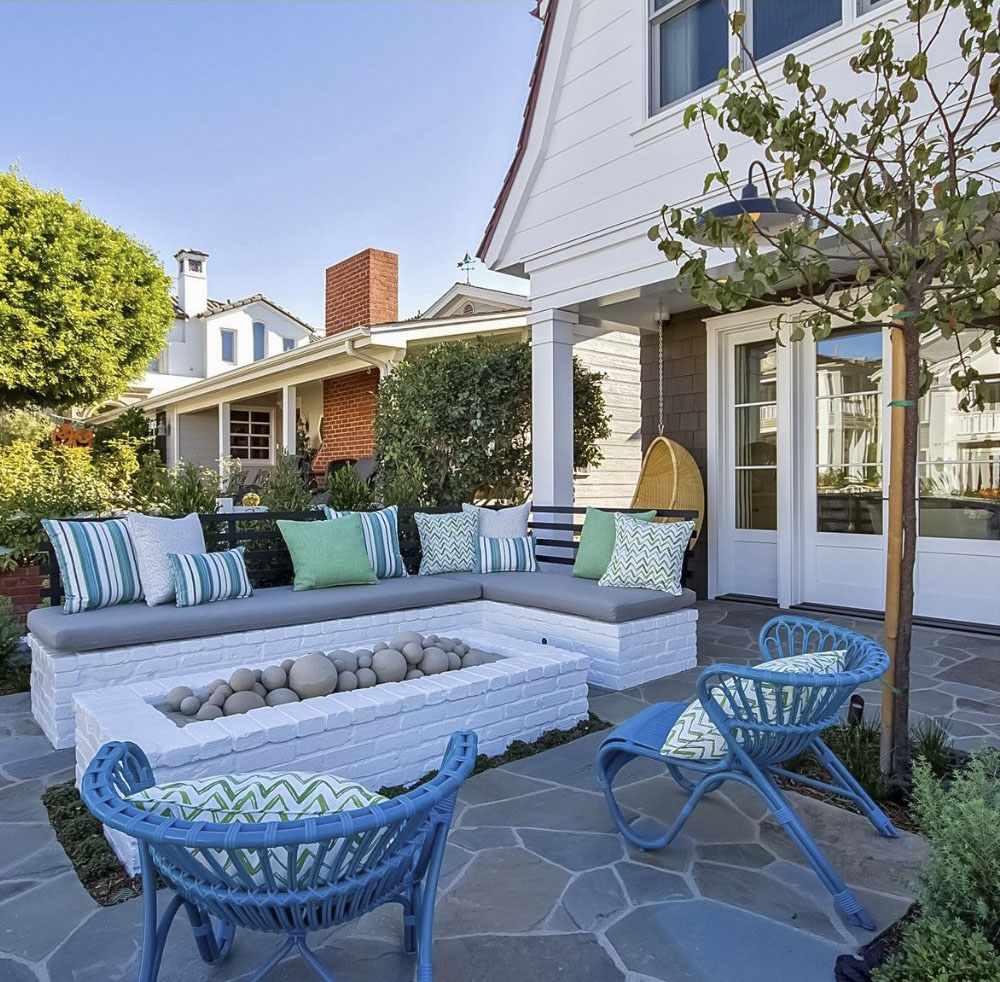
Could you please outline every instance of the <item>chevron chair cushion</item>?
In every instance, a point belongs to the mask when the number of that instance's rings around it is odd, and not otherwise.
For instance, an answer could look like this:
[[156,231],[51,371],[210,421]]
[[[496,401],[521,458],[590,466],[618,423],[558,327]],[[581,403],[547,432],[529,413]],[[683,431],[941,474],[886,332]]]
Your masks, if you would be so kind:
[[419,571],[420,576],[451,572],[476,572],[478,568],[478,547],[479,519],[477,514],[461,513],[430,514],[417,512],[415,518],[419,534],[422,555]]
[[[725,738],[711,719],[700,701],[695,700],[681,713],[668,734],[661,750],[663,755],[694,760],[711,760],[723,757],[728,748]],[[752,667],[777,672],[815,674],[833,674],[843,671],[846,663],[846,650],[838,650],[830,652],[808,653],[762,662]],[[795,690],[790,686],[777,686],[764,683],[761,688],[765,698],[764,716],[773,719],[779,694],[785,709],[790,706]],[[759,709],[756,685],[748,679],[740,683],[751,709]],[[724,711],[730,712],[732,702],[725,693],[718,689],[713,694]]]
[[[357,512],[361,519],[365,547],[378,579],[404,577],[408,575],[403,558],[400,551],[399,540],[397,506],[393,505],[383,509],[367,512]],[[356,513],[349,511],[333,509],[325,505],[323,509],[327,519],[335,519],[349,516]]]
[[607,569],[598,582],[600,586],[655,589],[677,596],[682,594],[681,580],[684,556],[694,529],[694,521],[659,523],[642,521],[623,514],[615,514],[615,544]]
[[[212,776],[188,781],[167,782],[136,793],[128,799],[138,808],[163,817],[222,824],[286,822],[363,808],[387,800],[357,783],[334,776],[299,772],[259,772],[239,775]],[[231,849],[213,853],[224,869],[231,874],[240,870],[257,886],[266,886],[260,857],[256,850]],[[318,849],[307,844],[299,847],[296,857],[296,874],[300,883],[313,875]],[[271,866],[278,886],[286,886],[288,879],[288,849],[273,848]],[[324,855],[324,864],[332,862],[339,849],[332,848]]]

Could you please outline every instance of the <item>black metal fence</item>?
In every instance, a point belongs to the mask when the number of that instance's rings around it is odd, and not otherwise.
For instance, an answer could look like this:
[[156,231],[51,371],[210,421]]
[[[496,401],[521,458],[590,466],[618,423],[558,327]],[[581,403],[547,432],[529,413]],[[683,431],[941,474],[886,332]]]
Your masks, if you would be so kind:
[[[276,525],[277,520],[311,521],[325,519],[323,510],[299,512],[254,512],[201,514],[208,551],[221,551],[243,546],[252,584],[258,588],[290,584],[293,578],[293,565],[283,538]],[[534,506],[528,524],[535,538],[536,556],[540,562],[562,565],[573,564],[586,508],[573,506]],[[408,570],[414,574],[420,566],[420,548],[414,512],[444,513],[458,510],[453,508],[399,508],[400,549]],[[42,546],[41,570],[47,582],[42,591],[42,597],[55,606],[63,601],[63,589],[54,550],[47,539]],[[660,509],[656,511],[657,518],[678,520],[695,519],[698,513],[694,511]],[[641,509],[603,509],[611,512],[632,513]],[[685,580],[687,575],[687,556],[685,562]],[[84,521],[103,521],[95,518]]]

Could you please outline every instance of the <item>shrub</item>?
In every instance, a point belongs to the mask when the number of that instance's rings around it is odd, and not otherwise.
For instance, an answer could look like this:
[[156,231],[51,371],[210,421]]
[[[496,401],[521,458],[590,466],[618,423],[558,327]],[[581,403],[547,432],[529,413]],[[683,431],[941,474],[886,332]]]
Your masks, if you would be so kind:
[[831,728],[823,734],[823,738],[830,748],[841,760],[858,782],[876,802],[885,800],[888,793],[888,781],[880,766],[880,724],[878,719],[861,719]]
[[886,963],[872,972],[872,982],[1000,982],[1000,957],[983,933],[957,920],[935,915],[922,917],[907,927],[903,935],[901,948],[888,959]]
[[194,512],[200,514],[211,514],[217,510],[217,498],[220,493],[219,475],[215,470],[189,462],[181,462],[169,473],[162,487],[163,501],[161,508],[162,513],[167,516],[182,516]]
[[283,453],[277,456],[275,464],[264,476],[261,483],[261,503],[271,511],[282,512],[304,511],[310,508],[311,496],[304,482],[298,455]]
[[114,447],[115,443],[124,441],[134,446],[137,457],[141,460],[148,456],[157,456],[153,436],[150,431],[149,418],[140,410],[133,407],[125,411],[109,422],[94,428],[94,441],[93,446],[95,454],[100,455],[107,453]]
[[335,510],[365,510],[371,508],[373,503],[373,491],[369,484],[350,466],[344,466],[327,476],[326,486],[329,507]]
[[914,759],[920,759],[926,762],[934,776],[939,779],[948,775],[953,767],[954,761],[951,745],[950,725],[947,717],[940,720],[926,717],[911,729],[910,736],[911,753]]
[[25,626],[23,621],[14,615],[12,601],[8,597],[0,596],[0,668],[5,667],[10,658],[17,652],[25,632]]
[[8,446],[16,441],[21,441],[33,445],[40,445],[48,441],[53,428],[52,420],[41,411],[32,409],[13,409],[0,416],[0,445]]
[[379,488],[379,498],[384,506],[396,505],[407,508],[416,508],[424,504],[423,493],[424,480],[420,463],[413,461],[399,466],[389,474],[384,474],[380,471],[376,475],[376,481]]

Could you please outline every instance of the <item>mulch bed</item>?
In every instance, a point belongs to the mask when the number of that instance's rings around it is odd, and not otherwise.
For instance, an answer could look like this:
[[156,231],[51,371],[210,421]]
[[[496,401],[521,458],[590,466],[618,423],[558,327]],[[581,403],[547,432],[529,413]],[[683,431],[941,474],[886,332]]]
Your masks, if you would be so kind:
[[903,933],[907,926],[915,920],[919,913],[918,905],[912,905],[905,915],[888,927],[876,937],[861,948],[856,956],[850,955],[842,955],[837,958],[835,965],[835,982],[871,982],[871,972],[883,964],[901,945]]
[[5,664],[0,665],[0,696],[26,692],[30,690],[30,665]]

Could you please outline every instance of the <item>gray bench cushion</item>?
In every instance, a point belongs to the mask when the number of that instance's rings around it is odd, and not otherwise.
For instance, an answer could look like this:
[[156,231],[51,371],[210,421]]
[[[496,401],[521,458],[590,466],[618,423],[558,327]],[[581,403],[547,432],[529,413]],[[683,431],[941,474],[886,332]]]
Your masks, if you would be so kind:
[[50,651],[81,651],[264,629],[480,599],[481,593],[478,583],[438,577],[412,577],[380,580],[375,584],[295,592],[289,587],[274,587],[257,590],[252,597],[184,608],[170,604],[150,608],[143,602],[105,608],[68,615],[59,608],[40,608],[28,613],[28,630]]
[[535,572],[461,573],[438,574],[468,584],[481,584],[483,599],[553,611],[611,623],[625,622],[676,611],[692,605],[696,602],[695,592],[685,588],[679,598],[661,591],[598,586],[596,581],[571,576],[570,567],[556,567]]

